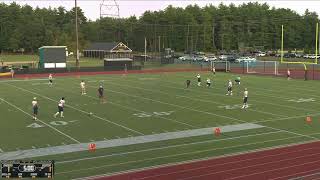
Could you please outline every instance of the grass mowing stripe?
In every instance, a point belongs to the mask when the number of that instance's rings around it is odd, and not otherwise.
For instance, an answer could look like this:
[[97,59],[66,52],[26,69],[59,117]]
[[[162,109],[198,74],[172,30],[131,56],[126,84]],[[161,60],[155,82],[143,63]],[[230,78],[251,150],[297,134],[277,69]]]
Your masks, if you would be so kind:
[[103,158],[108,157],[119,156],[137,153],[152,151],[159,150],[174,148],[191,145],[194,145],[208,143],[224,141],[237,139],[250,137],[254,137],[264,135],[279,133],[284,133],[280,131],[272,131],[274,132],[259,133],[248,135],[233,137],[221,139],[210,140],[195,142],[185,143],[174,145],[166,146],[162,147],[152,148],[140,150],[125,152],[117,153],[113,154],[105,155],[100,156],[83,158],[72,160],[71,160],[56,162],[56,164],[60,164],[71,163],[85,160],[89,160]]
[[[94,114],[92,116],[104,121],[108,122],[114,125],[118,126],[131,132],[133,132],[140,135],[144,135],[144,134],[138,131],[132,129],[123,125],[121,125],[119,124],[104,118],[98,116]],[[46,99],[50,100],[54,102],[56,102],[55,100],[46,96],[42,95],[38,93],[33,92],[26,89],[21,88],[17,86],[9,84],[6,85],[8,85],[16,88],[21,90],[32,94],[37,95]],[[85,111],[84,111],[80,109],[74,107],[70,105],[66,105],[66,106],[71,108],[75,110],[83,113],[87,115],[88,114],[90,113]]]
[[[144,88],[141,88],[132,86],[128,86],[126,85],[113,83],[109,82],[109,84],[113,84],[118,86],[122,86],[132,88],[143,90],[151,92],[164,94],[167,95],[173,95],[169,93],[165,93],[161,91],[156,91]],[[179,95],[175,95],[175,96],[184,98],[193,100],[194,101],[206,102],[208,103],[220,105],[227,105],[225,104],[218,103],[214,101],[209,101],[201,99],[196,99],[186,96]],[[277,114],[272,113],[270,112],[262,111],[251,109],[247,109],[248,111],[252,111],[260,113],[265,114],[283,117],[288,117],[288,116]],[[134,81],[130,81],[128,82],[132,82]]]
[[48,79],[28,79],[24,80],[20,79],[22,80],[0,80],[0,83],[17,82],[21,82],[32,81],[48,81]]
[[[138,112],[146,113],[145,111],[139,110],[138,109],[127,106],[122,105],[117,103],[111,102],[113,101],[108,101],[108,103],[121,107],[127,109],[132,110]],[[197,128],[197,127],[180,121],[169,118],[158,116],[158,118],[164,119],[166,120],[175,122],[181,124],[188,126],[188,127]],[[99,98],[91,96],[87,94],[83,96],[93,99],[98,100],[99,100]],[[58,89],[62,89],[60,90],[67,92],[74,94],[76,93],[69,91],[68,91],[64,89],[55,87]],[[87,86],[92,88],[94,87],[91,86]]]
[[111,166],[121,165],[125,165],[133,163],[148,161],[153,160],[168,158],[177,157],[185,155],[198,154],[211,151],[218,150],[222,150],[234,148],[238,148],[240,147],[252,145],[263,144],[269,142],[273,142],[280,141],[297,138],[301,138],[301,136],[296,136],[292,137],[282,138],[264,141],[261,141],[252,143],[248,143],[240,145],[224,147],[222,148],[210,148],[208,149],[195,151],[182,153],[173,154],[173,155],[160,156],[152,158],[149,158],[138,160],[124,162],[111,164],[93,167],[91,168],[86,168],[68,171],[64,171],[56,173],[57,174],[63,174],[76,172],[81,171],[91,170],[96,169],[103,168]]
[[[108,90],[115,93],[117,93],[122,94],[133,97],[137,98],[144,99],[151,101],[157,102],[163,104],[171,105],[172,106],[179,107],[183,109],[187,109],[198,112],[207,114],[211,114],[211,115],[225,118],[240,122],[246,122],[246,121],[235,118],[217,114],[204,111],[198,110],[191,108],[186,107],[174,104],[166,102],[164,102],[148,98],[144,97],[136,96],[137,95],[132,95],[119,91]],[[313,139],[319,139],[311,136],[298,133],[282,129],[272,127],[268,126],[265,127],[275,130],[279,130],[293,134],[302,136],[307,137]],[[93,87],[92,85],[91,87]]]
[[[67,137],[73,141],[77,143],[79,143],[81,142],[77,140],[69,135],[66,134],[50,125],[51,124],[44,123],[46,122],[39,120],[41,119],[36,120],[44,124],[57,132]],[[31,115],[20,108],[9,102],[1,98],[0,99],[4,102],[5,102],[9,105],[13,107],[27,115],[31,117],[33,116]]]

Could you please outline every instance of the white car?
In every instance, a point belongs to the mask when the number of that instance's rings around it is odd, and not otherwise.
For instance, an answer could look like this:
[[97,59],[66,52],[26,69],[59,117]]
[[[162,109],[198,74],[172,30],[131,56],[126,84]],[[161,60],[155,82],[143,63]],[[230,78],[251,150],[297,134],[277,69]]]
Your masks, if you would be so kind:
[[236,63],[247,62],[253,62],[258,61],[254,58],[248,57],[239,57],[241,58],[237,58],[235,61]]
[[217,59],[214,55],[210,55],[207,57],[208,61],[216,61]]
[[262,57],[266,56],[266,53],[265,52],[261,52],[257,54],[258,57]]
[[189,56],[182,56],[178,58],[179,60],[186,61],[187,60],[191,60],[191,57]]
[[228,57],[227,55],[220,55],[219,58],[221,60],[225,60],[226,61]]

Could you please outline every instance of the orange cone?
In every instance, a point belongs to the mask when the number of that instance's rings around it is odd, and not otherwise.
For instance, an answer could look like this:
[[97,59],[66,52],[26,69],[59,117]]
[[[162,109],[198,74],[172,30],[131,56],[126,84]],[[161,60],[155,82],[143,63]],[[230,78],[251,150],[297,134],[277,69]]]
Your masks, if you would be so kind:
[[95,143],[91,143],[90,145],[89,143],[89,151],[95,151],[96,149],[96,144]]
[[221,129],[218,127],[214,129],[214,132],[215,136],[219,136],[221,133]]
[[306,119],[306,123],[311,124],[312,122],[312,118],[309,116],[307,116]]

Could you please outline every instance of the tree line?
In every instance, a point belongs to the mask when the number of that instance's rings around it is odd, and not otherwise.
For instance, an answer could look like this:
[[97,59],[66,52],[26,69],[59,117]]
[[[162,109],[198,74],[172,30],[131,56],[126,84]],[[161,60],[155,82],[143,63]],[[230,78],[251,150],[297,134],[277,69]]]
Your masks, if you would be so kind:
[[[196,5],[190,5],[185,8],[168,6],[165,10],[151,12],[146,10],[143,15],[138,18],[134,16],[127,18],[122,18],[118,19],[106,17],[100,18],[94,21],[88,20],[85,16],[82,10],[78,6],[79,30],[79,37],[80,49],[85,49],[92,42],[123,42],[135,51],[143,51],[146,37],[148,51],[161,51],[165,48],[171,48],[176,51],[201,51],[210,52],[223,51],[272,50],[276,50],[280,48],[281,44],[281,25],[284,25],[284,47],[288,50],[293,50],[298,49],[310,53],[314,52],[315,44],[315,34],[316,24],[319,20],[318,15],[314,12],[307,10],[301,15],[294,11],[289,9],[271,7],[267,4],[263,4],[249,2],[236,7],[234,4],[227,5],[221,4],[217,6],[209,5],[202,8]],[[55,8],[33,8],[28,5],[21,6],[15,3],[8,4],[0,3],[0,48],[1,52],[12,52],[21,51],[33,53],[37,51],[40,46],[63,45],[67,46],[72,52],[75,48],[75,8],[68,11],[63,7]]]

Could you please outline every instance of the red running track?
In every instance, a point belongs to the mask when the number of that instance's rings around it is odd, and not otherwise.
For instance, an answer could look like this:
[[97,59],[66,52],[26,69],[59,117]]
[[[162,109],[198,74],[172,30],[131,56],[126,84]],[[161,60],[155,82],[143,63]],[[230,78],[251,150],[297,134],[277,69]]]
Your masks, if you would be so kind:
[[96,177],[95,180],[143,180],[176,180],[180,179],[187,180],[220,180],[224,179],[235,180],[282,180],[306,176],[311,174],[320,173],[320,142],[311,142],[313,143],[308,143],[273,149],[231,156],[222,157],[213,159],[205,160],[182,164],[167,166],[139,171],[110,176],[100,177]]

